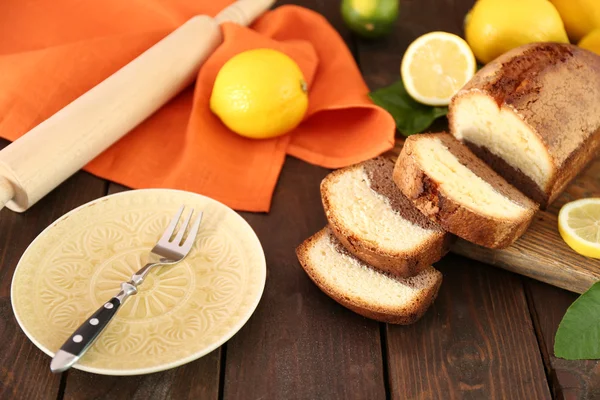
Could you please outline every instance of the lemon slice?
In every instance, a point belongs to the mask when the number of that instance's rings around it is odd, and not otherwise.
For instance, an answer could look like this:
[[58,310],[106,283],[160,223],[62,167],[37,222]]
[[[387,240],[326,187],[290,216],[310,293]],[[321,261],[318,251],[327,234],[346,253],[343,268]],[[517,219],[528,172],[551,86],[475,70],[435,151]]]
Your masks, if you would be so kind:
[[567,203],[561,208],[558,218],[558,226],[560,234],[565,242],[574,250],[578,253],[585,256],[595,258],[600,258],[600,198],[588,198]]
[[428,105],[448,105],[451,98],[460,88],[472,78],[476,70],[476,63],[475,58],[467,42],[458,36],[445,32],[430,32],[418,38],[410,44],[403,57],[401,65],[401,75],[407,92],[417,101]]

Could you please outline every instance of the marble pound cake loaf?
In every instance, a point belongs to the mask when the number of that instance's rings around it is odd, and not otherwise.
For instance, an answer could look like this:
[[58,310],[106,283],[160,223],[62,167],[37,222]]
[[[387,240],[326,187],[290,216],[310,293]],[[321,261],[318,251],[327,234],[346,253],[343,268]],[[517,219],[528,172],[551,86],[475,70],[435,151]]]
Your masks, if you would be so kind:
[[509,246],[523,234],[531,222],[538,207],[535,203],[509,184],[469,150],[466,146],[447,133],[413,135],[407,138],[395,166],[393,177],[396,184],[407,198],[411,199],[420,211],[448,231],[466,240],[488,248],[504,248]]
[[377,269],[399,277],[407,277],[416,275],[443,257],[448,251],[452,237],[437,224],[426,217],[404,196],[394,183],[392,178],[394,163],[391,159],[380,157],[332,172],[321,182],[321,195],[324,208],[332,232],[350,253]]
[[596,154],[600,146],[600,56],[572,45],[553,43],[537,43],[519,47],[504,54],[482,68],[453,98],[450,104],[448,118],[451,133],[470,147],[475,154],[486,162],[509,182],[544,208],[551,203]]

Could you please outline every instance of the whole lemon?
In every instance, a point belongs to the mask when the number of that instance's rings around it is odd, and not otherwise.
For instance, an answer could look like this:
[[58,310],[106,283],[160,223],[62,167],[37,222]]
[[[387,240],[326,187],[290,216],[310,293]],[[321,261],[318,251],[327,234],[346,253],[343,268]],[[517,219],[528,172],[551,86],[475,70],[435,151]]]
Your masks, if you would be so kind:
[[465,19],[465,33],[466,39],[476,57],[481,62],[486,64],[510,49],[529,43],[538,42],[555,42],[568,43],[568,37],[558,12],[548,0],[478,0]]
[[582,48],[593,52],[600,55],[600,28],[592,31],[583,38],[577,45]]
[[571,41],[575,42],[579,41],[593,30],[600,27],[600,0],[550,0],[559,13],[563,21],[567,33]]
[[229,129],[245,137],[257,139],[270,138],[282,135],[292,130],[302,121],[308,106],[307,84],[299,67],[290,57],[281,52],[271,49],[254,49],[237,54],[225,63],[217,74],[210,99],[210,108]]

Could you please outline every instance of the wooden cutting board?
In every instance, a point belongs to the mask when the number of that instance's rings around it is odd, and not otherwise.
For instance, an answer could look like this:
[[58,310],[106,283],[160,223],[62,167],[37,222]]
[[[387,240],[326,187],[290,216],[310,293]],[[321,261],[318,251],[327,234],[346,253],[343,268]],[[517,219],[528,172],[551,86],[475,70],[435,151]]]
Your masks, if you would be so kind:
[[[545,211],[539,211],[527,231],[517,242],[507,249],[495,250],[484,248],[459,239],[455,244],[451,251],[469,258],[491,264],[573,292],[582,293],[588,289],[591,285],[600,279],[600,259],[587,258],[576,253],[563,241],[558,231],[557,219],[559,210],[565,203],[582,198],[600,197],[600,159],[596,159],[573,181],[556,201]],[[397,156],[402,148],[403,140],[398,140],[392,155]]]

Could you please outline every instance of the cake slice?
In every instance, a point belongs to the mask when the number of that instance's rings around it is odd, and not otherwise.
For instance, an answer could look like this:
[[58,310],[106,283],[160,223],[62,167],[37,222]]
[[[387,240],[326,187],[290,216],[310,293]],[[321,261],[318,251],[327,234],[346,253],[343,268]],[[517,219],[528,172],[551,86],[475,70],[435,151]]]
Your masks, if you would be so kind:
[[345,307],[368,318],[395,324],[409,324],[418,320],[426,311],[435,299],[442,281],[442,274],[430,265],[416,276],[408,278],[399,278],[376,270],[349,253],[336,238],[328,227],[326,227],[302,243],[296,250],[299,261],[310,278],[324,293]]
[[506,248],[523,234],[533,218],[538,206],[532,201],[508,183],[454,137],[446,133],[412,135],[407,139],[396,163],[393,176],[395,182],[405,196],[412,200],[419,210],[447,230],[468,241],[490,248]]
[[504,54],[481,69],[451,100],[448,118],[451,133],[470,147],[472,151],[518,189],[545,208],[561,193],[566,186],[595,156],[600,148],[600,56],[571,44],[537,43],[519,47]]
[[440,226],[423,215],[397,188],[392,178],[394,163],[391,159],[380,157],[359,164],[338,170],[328,175],[321,183],[322,201],[331,230],[348,251],[371,266],[400,277],[414,276],[438,260],[447,253],[452,236],[443,230]]

